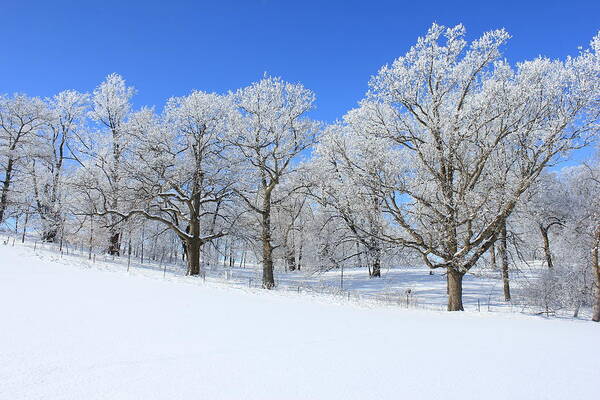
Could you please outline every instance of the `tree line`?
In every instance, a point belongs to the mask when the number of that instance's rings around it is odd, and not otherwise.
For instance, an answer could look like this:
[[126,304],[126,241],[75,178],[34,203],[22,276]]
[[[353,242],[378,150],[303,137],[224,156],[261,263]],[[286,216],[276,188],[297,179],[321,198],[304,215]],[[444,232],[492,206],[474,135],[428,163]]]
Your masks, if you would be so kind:
[[[593,319],[600,320],[599,214],[600,168],[597,157],[568,168],[555,168],[574,151],[595,144],[600,124],[600,34],[575,56],[555,61],[542,56],[511,65],[501,54],[510,34],[503,30],[490,31],[469,43],[463,26],[447,27],[435,24],[408,51],[371,77],[366,97],[337,121],[327,124],[310,118],[316,95],[302,85],[267,76],[246,87],[223,94],[193,91],[187,96],[170,98],[160,112],[150,106],[135,110],[131,102],[136,90],[117,74],[111,74],[90,93],[68,90],[46,99],[19,94],[0,96],[0,166],[1,170],[0,221],[8,227],[34,227],[45,242],[61,240],[101,245],[109,255],[119,256],[136,242],[143,245],[148,229],[176,244],[171,250],[186,261],[189,276],[201,274],[203,266],[219,258],[240,259],[252,254],[262,267],[262,286],[268,290],[276,285],[274,270],[330,269],[352,264],[366,266],[370,277],[380,277],[383,264],[418,263],[446,271],[449,311],[463,310],[462,279],[472,268],[485,263],[498,266],[503,278],[506,300],[510,300],[509,258],[529,262],[541,259],[549,272],[529,288],[532,301],[568,301],[576,306],[593,305]],[[542,285],[553,285],[550,293]]]

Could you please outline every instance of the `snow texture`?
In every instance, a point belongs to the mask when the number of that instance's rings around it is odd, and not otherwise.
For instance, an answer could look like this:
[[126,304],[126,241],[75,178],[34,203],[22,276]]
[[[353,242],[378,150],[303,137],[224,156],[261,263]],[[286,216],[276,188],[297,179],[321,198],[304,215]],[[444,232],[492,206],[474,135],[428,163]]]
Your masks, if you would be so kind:
[[58,259],[58,255],[34,255],[31,249],[0,245],[0,399],[400,399],[595,399],[600,367],[600,350],[597,345],[598,325],[585,321],[568,321],[502,313],[454,313],[374,307],[368,308],[340,302],[325,296],[317,299],[288,292],[271,292],[203,284],[198,279],[162,280],[84,267],[84,263]]

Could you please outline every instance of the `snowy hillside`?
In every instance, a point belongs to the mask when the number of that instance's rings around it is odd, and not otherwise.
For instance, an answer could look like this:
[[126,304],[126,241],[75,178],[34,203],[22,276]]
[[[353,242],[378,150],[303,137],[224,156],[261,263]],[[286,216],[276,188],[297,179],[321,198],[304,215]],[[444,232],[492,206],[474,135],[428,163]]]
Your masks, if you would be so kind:
[[380,306],[366,307],[340,301],[338,297],[310,297],[282,291],[269,292],[220,285],[195,279],[149,279],[143,276],[86,267],[75,259],[38,251],[37,256],[30,248],[0,245],[0,356],[0,399],[399,399],[593,399],[598,380],[600,351],[596,345],[599,327],[590,322],[553,320],[506,313],[447,313]]

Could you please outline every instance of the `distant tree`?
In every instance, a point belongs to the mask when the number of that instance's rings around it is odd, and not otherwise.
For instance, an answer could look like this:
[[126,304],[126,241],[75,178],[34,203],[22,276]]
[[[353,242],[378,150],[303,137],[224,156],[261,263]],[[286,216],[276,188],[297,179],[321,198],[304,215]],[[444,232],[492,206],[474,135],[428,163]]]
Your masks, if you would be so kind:
[[[576,247],[583,247],[586,255],[583,264],[590,267],[583,269],[583,274],[591,272],[592,278],[592,320],[600,323],[600,163],[596,157],[591,163],[571,169],[568,173],[568,182],[570,191],[572,195],[572,206],[575,212],[575,219],[574,228],[577,235],[577,243],[572,243]],[[577,291],[585,293],[585,288],[577,288]]]
[[50,114],[44,102],[38,98],[32,98],[22,94],[17,94],[11,97],[0,95],[0,166],[2,174],[2,183],[0,195],[0,224],[4,221],[6,211],[9,205],[11,185],[18,168],[22,167],[27,159],[37,131],[49,120]]
[[[131,112],[130,98],[135,94],[135,88],[126,86],[125,80],[119,74],[111,74],[95,89],[92,95],[92,107],[89,116],[99,124],[102,136],[98,142],[101,146],[94,155],[94,162],[93,166],[101,171],[102,182],[103,192],[107,197],[111,209],[119,209],[124,172],[123,165],[123,155],[131,138],[126,130],[126,124]],[[120,233],[117,216],[111,215],[106,224],[110,231],[108,254],[115,255],[120,255]]]
[[552,228],[559,228],[565,224],[570,216],[569,203],[570,199],[567,190],[557,176],[549,173],[541,174],[541,176],[531,189],[527,192],[520,208],[527,219],[534,223],[538,231],[541,238],[545,262],[548,268],[553,268],[554,263],[552,256],[550,236],[550,232]]
[[51,242],[55,241],[61,229],[65,217],[63,207],[65,163],[70,160],[74,160],[74,152],[76,136],[80,134],[79,130],[82,126],[87,108],[88,95],[74,91],[68,90],[60,93],[52,98],[47,100],[49,113],[47,121],[40,127],[36,142],[31,154],[31,180],[37,212],[42,222],[42,240]]
[[323,206],[331,209],[332,215],[340,220],[357,243],[360,251],[351,253],[356,257],[362,256],[367,260],[370,277],[381,277],[382,244],[381,237],[385,224],[382,218],[382,205],[380,193],[384,190],[376,177],[389,172],[388,167],[394,160],[386,150],[384,142],[379,138],[362,136],[360,128],[352,123],[338,123],[330,126],[326,129],[315,151],[315,155],[309,164],[315,181],[311,192]]
[[234,95],[235,104],[241,116],[236,127],[231,133],[228,141],[238,150],[235,156],[239,170],[244,171],[245,179],[239,181],[233,189],[249,211],[257,216],[260,228],[260,241],[262,245],[263,287],[269,289],[275,286],[274,276],[272,230],[271,222],[274,191],[279,183],[288,175],[294,171],[299,155],[315,143],[315,136],[319,128],[319,124],[307,118],[306,114],[312,109],[315,95],[300,84],[287,83],[278,78],[266,77],[260,81],[239,90]]
[[144,109],[131,115],[126,127],[131,143],[121,158],[123,177],[119,198],[122,202],[116,207],[110,196],[97,189],[94,183],[86,191],[97,191],[101,200],[97,209],[98,214],[115,216],[123,220],[138,216],[161,223],[176,234],[182,242],[187,258],[189,275],[198,275],[200,271],[200,252],[203,245],[227,233],[226,225],[231,223],[233,216],[227,213],[226,202],[230,200],[234,176],[228,165],[226,137],[233,109],[230,97],[196,91],[188,96],[169,100],[163,116],[158,118],[151,109]]
[[[282,201],[274,207],[274,236],[277,236],[274,241],[278,242],[283,251],[283,259],[286,270],[293,271],[298,268],[297,257],[297,242],[296,237],[300,229],[299,224],[306,209],[307,205],[307,196],[302,192],[297,192],[288,196]],[[293,187],[288,187],[284,192],[293,191],[294,185],[303,185],[302,182],[287,182]]]

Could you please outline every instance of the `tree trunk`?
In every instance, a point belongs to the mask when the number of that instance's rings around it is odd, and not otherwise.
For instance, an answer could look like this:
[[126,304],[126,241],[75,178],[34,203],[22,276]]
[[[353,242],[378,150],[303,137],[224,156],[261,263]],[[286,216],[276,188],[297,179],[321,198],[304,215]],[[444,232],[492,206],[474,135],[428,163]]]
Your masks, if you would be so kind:
[[235,266],[235,262],[234,253],[233,243],[231,243],[229,249],[229,267],[232,268]]
[[464,311],[462,300],[462,284],[464,273],[458,271],[452,267],[448,267],[447,270],[448,311]]
[[262,280],[263,288],[267,289],[271,289],[275,286],[274,277],[274,269],[272,251],[273,253],[273,247],[271,241],[271,193],[275,185],[271,185],[266,187],[263,202],[261,229],[261,239],[263,246],[263,275]]
[[272,255],[272,251],[271,246],[269,242],[263,241],[263,280],[262,278],[263,288],[271,289],[275,286],[274,277],[273,264]]
[[181,240],[182,248],[182,261],[185,261],[186,259],[187,249],[187,245],[185,240]]
[[497,270],[497,262],[496,257],[495,244],[492,244],[490,247],[489,251],[490,255],[490,260],[491,266],[493,270]]
[[226,239],[223,251],[223,268],[225,268],[227,264],[228,253],[229,249],[228,248],[229,244],[227,240]]
[[7,164],[5,172],[5,178],[3,182],[2,188],[2,192],[0,196],[0,223],[4,222],[4,217],[5,211],[7,207],[8,197],[8,193],[11,182],[14,160],[11,158],[9,158]]
[[381,254],[379,247],[375,247],[370,251],[371,255],[371,267],[372,265],[371,277],[381,277]]
[[502,275],[503,283],[503,288],[505,301],[510,301],[511,299],[510,289],[509,268],[508,260],[507,243],[507,237],[506,224],[503,224],[500,234],[499,243],[499,253],[501,264]]
[[188,276],[196,276],[200,274],[200,241],[197,239],[190,239],[186,244],[187,259],[188,271]]
[[108,252],[111,256],[112,255],[120,256],[120,234],[119,232],[115,232],[113,233],[112,233],[109,240],[109,245]]
[[546,228],[542,225],[539,226],[539,227],[543,240],[543,245],[545,257],[548,268],[553,268],[552,255],[551,255],[549,238],[548,235],[548,228]]
[[42,234],[41,240],[44,242],[48,242],[52,243],[55,242],[58,234],[58,228],[57,229],[56,227],[45,230]]
[[289,247],[290,246],[286,246],[285,253],[286,251],[285,262],[286,260],[286,265],[289,271],[295,271],[296,269],[295,253],[294,249]]
[[600,322],[600,262],[599,257],[600,235],[600,227],[597,227],[595,238],[594,245],[592,249],[592,268],[594,276],[594,295],[592,315],[592,320],[596,322]]
[[271,289],[275,286],[274,277],[274,273],[272,253],[272,247],[270,239],[270,216],[266,215],[267,216],[263,216],[262,232],[261,237],[263,244],[263,275],[262,280],[263,288]]
[[297,266],[297,270],[299,270],[300,271],[302,266],[303,250],[302,242],[300,242],[299,248],[298,261]]

